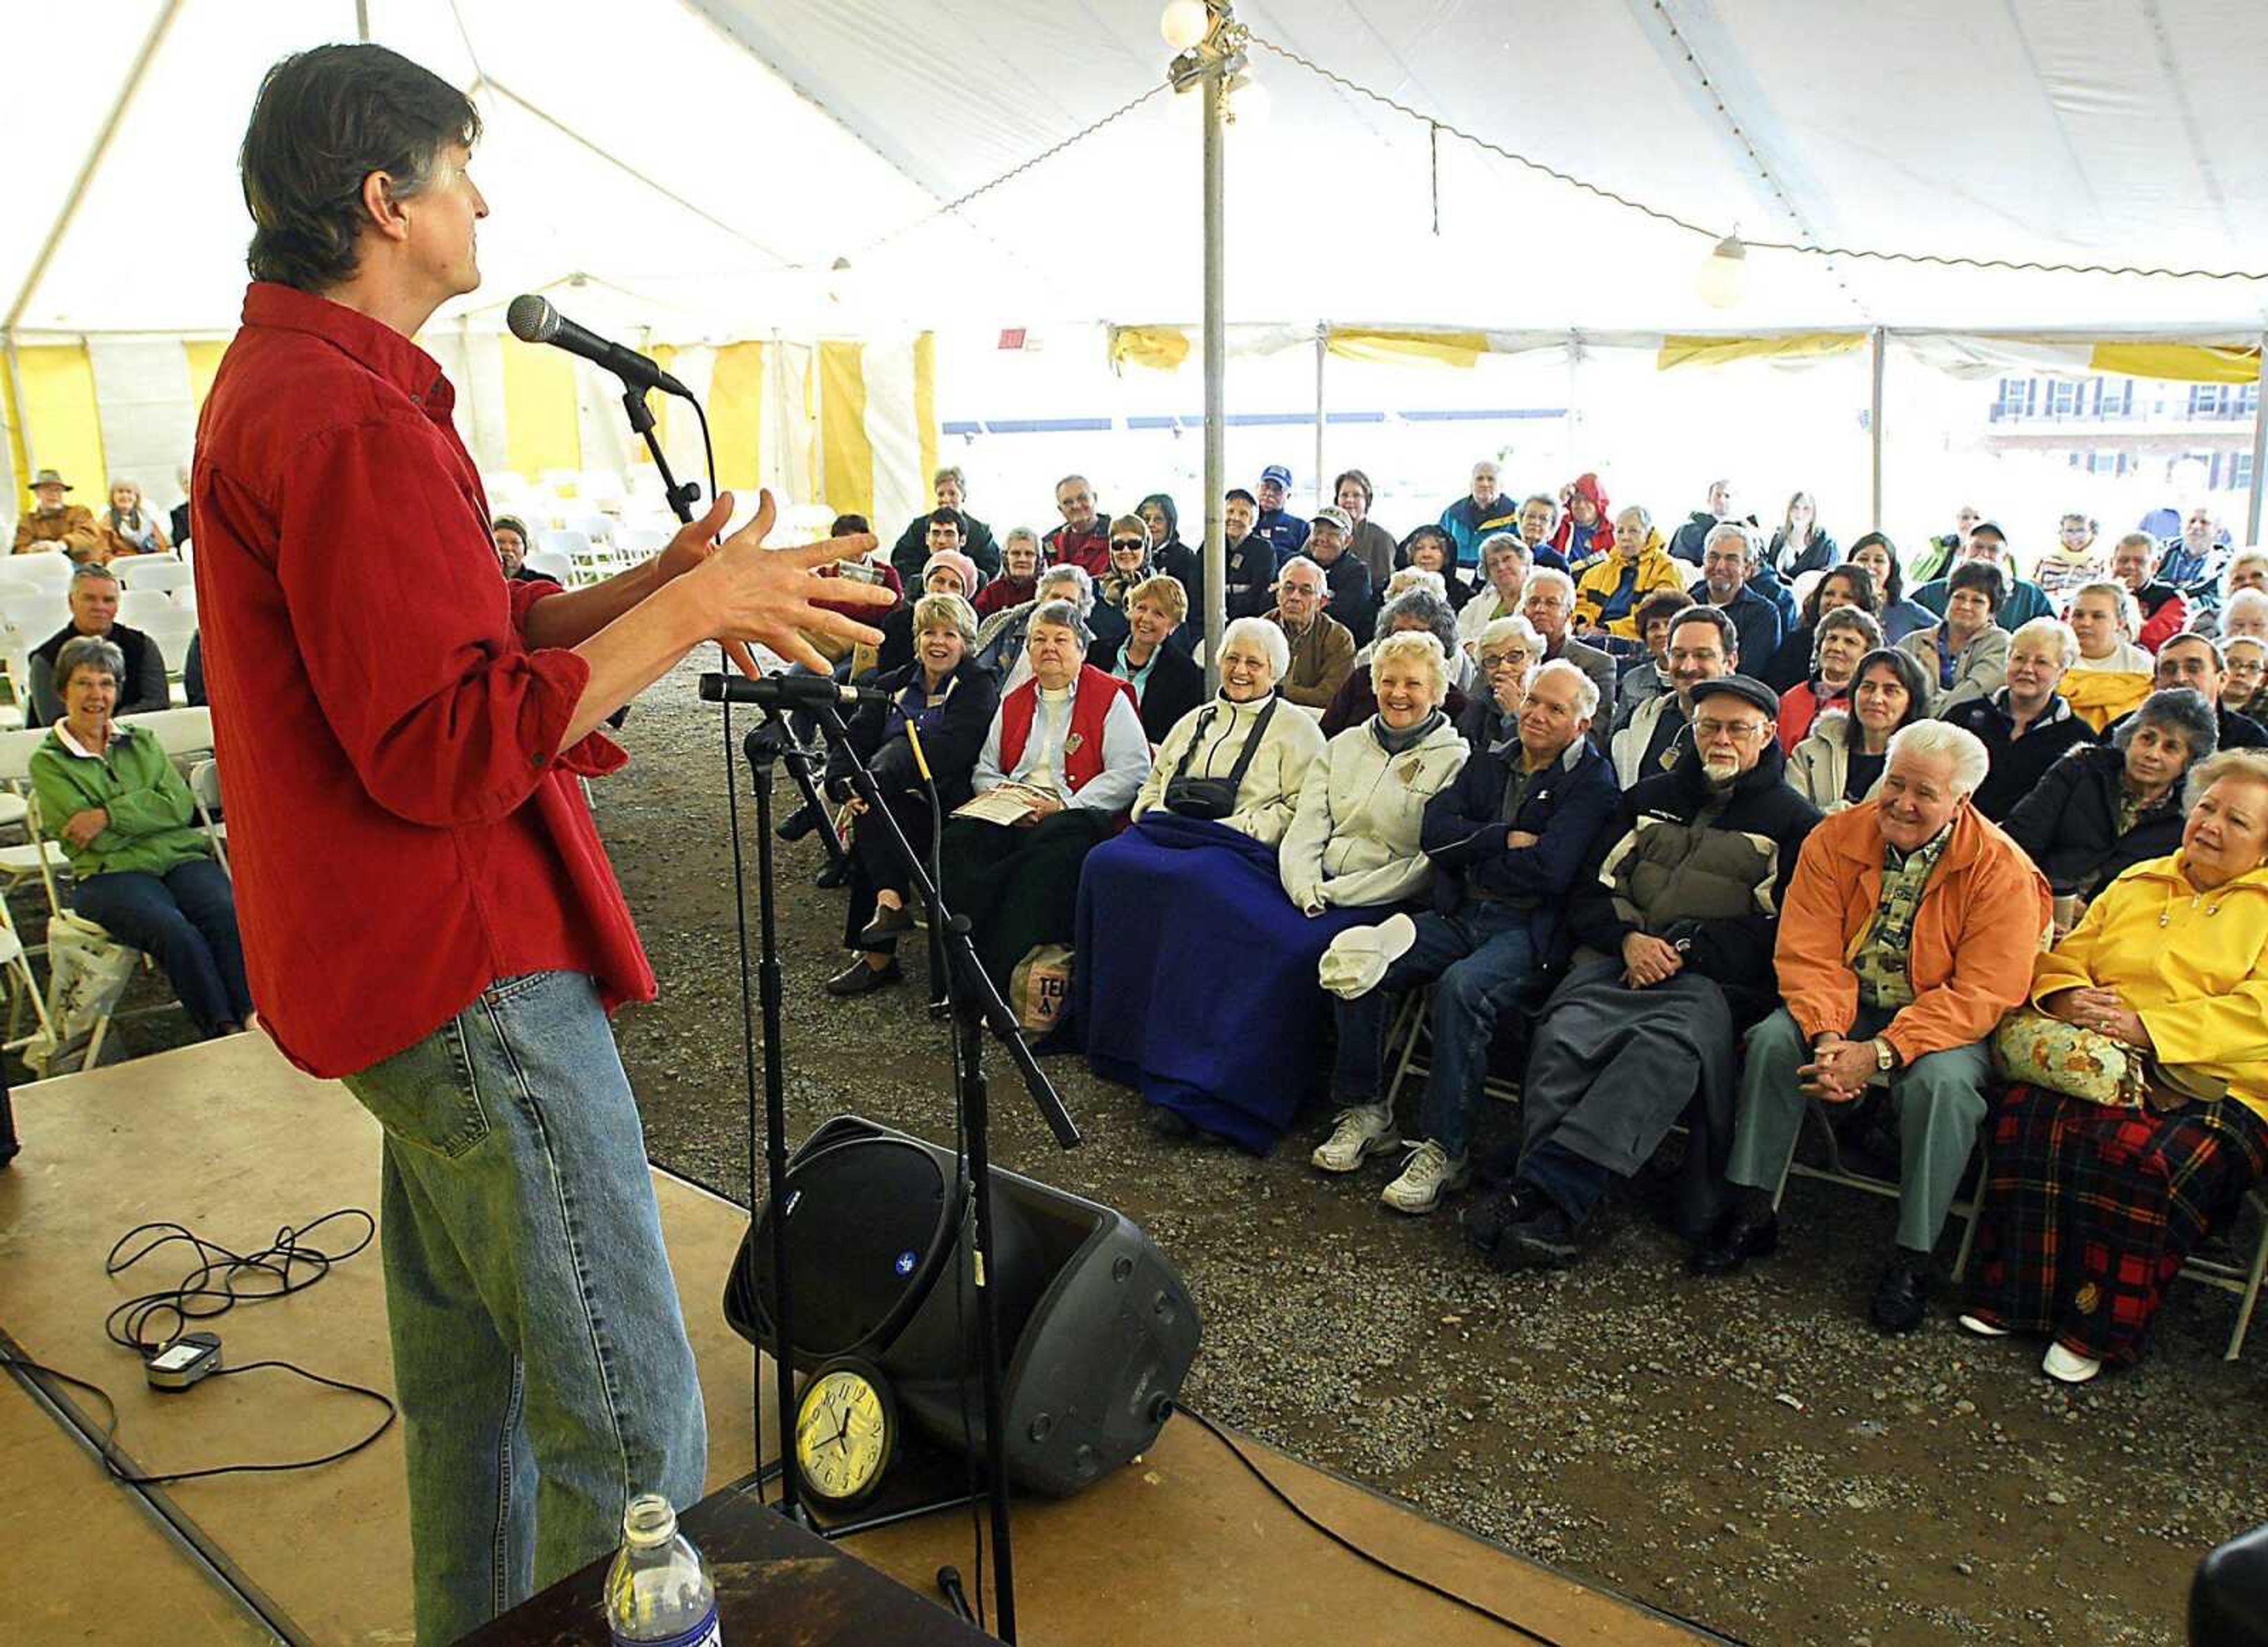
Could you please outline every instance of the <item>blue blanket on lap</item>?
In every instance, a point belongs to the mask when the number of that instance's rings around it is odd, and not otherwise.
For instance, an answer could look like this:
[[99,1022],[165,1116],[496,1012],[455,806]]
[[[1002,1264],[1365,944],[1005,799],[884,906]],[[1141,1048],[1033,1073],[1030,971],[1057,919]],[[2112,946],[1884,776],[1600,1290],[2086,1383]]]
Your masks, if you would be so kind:
[[1197,1127],[1264,1154],[1295,1118],[1322,1059],[1329,999],[1317,984],[1317,961],[1338,931],[1382,918],[1386,910],[1333,910],[1312,918],[1300,914],[1281,889],[1276,850],[1219,824],[1159,811],[1091,853],[1083,868],[1077,916],[1076,1014],[1092,1069],[1106,1078],[1138,1088],[1147,1101],[1174,1109]]

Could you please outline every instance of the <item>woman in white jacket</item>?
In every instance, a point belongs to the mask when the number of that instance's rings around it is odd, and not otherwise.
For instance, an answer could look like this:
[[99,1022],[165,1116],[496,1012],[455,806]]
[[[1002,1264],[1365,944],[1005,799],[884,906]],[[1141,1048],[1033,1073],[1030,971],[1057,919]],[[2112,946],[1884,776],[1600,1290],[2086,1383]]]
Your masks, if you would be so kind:
[[1337,734],[1309,772],[1294,820],[1281,846],[1279,862],[1284,889],[1295,905],[1312,916],[1328,909],[1365,908],[1403,901],[1425,891],[1432,869],[1418,843],[1425,805],[1455,776],[1470,751],[1440,707],[1447,686],[1447,660],[1432,636],[1406,631],[1380,642],[1371,663],[1380,709],[1369,720]]
[[1879,793],[1890,738],[1905,725],[1926,717],[1930,691],[1920,661],[1900,649],[1886,647],[1867,654],[1853,678],[1850,709],[1824,711],[1786,760],[1786,780],[1823,813],[1836,813]]
[[1216,821],[1270,846],[1278,844],[1292,823],[1308,769],[1324,748],[1324,739],[1314,717],[1290,712],[1275,693],[1276,683],[1288,665],[1289,644],[1281,628],[1262,618],[1243,618],[1230,623],[1223,636],[1220,690],[1213,700],[1187,713],[1169,729],[1130,810],[1134,820],[1170,802],[1174,780],[1226,779],[1241,770],[1232,810]]

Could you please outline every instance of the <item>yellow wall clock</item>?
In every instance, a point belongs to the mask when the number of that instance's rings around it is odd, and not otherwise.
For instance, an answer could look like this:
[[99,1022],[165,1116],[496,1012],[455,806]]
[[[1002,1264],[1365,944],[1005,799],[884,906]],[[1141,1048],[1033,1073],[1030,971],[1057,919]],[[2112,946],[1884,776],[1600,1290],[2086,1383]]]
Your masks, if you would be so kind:
[[889,1387],[875,1367],[857,1358],[840,1357],[822,1364],[806,1380],[799,1400],[794,1454],[802,1486],[822,1508],[844,1509],[862,1502],[876,1489],[892,1460],[898,1440],[898,1416]]

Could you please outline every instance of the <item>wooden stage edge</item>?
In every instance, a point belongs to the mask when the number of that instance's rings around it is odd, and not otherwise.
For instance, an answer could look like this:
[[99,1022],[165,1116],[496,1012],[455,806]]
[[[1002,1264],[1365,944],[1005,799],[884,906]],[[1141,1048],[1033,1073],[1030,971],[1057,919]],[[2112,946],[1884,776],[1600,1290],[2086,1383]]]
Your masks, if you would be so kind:
[[[175,1283],[189,1266],[176,1248],[115,1279],[104,1274],[104,1255],[135,1224],[168,1219],[241,1252],[340,1208],[375,1208],[378,1129],[341,1087],[294,1071],[263,1038],[251,1034],[32,1085],[14,1094],[26,1153],[0,1175],[0,1333],[17,1353],[102,1386],[117,1403],[122,1451],[147,1472],[324,1454],[368,1433],[374,1408],[274,1372],[215,1380],[182,1397],[149,1391],[135,1358],[106,1340],[103,1318],[119,1300]],[[77,1391],[33,1394],[20,1374],[0,1383],[0,1474],[38,1489],[0,1495],[0,1546],[22,1550],[69,1527],[75,1555],[0,1605],[0,1637],[95,1643],[395,1644],[409,1642],[409,1570],[400,1428],[340,1463],[293,1474],[223,1476],[154,1489],[154,1504],[114,1482],[57,1413],[63,1402],[99,1424],[99,1403]],[[1421,1640],[1434,1647],[1505,1640],[1501,1624],[1371,1566],[1299,1521],[1215,1438],[1192,1420],[1169,1423],[1148,1454],[1076,1497],[1057,1503],[1019,1499],[1014,1519],[1020,1636],[1034,1645]],[[1374,1555],[1556,1643],[1671,1643],[1696,1639],[1683,1624],[1460,1532],[1336,1475],[1237,1436],[1237,1448],[1309,1515]],[[723,1321],[719,1295],[747,1219],[733,1202],[657,1168],[656,1190],[708,1408],[711,1493],[747,1476],[757,1458],[750,1349]],[[236,1310],[213,1325],[230,1365],[273,1357],[391,1392],[381,1270],[375,1244],[300,1295]],[[858,1535],[839,1548],[927,1598],[939,1564],[974,1567],[966,1513],[933,1516]]]

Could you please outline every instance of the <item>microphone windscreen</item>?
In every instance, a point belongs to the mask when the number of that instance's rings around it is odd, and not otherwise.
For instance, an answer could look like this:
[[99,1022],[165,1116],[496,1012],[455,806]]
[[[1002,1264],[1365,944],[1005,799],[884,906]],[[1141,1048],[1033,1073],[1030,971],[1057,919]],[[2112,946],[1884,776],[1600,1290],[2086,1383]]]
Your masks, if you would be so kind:
[[540,294],[527,293],[515,298],[509,305],[506,319],[509,329],[520,341],[534,343],[550,342],[559,330],[559,315],[553,305]]

